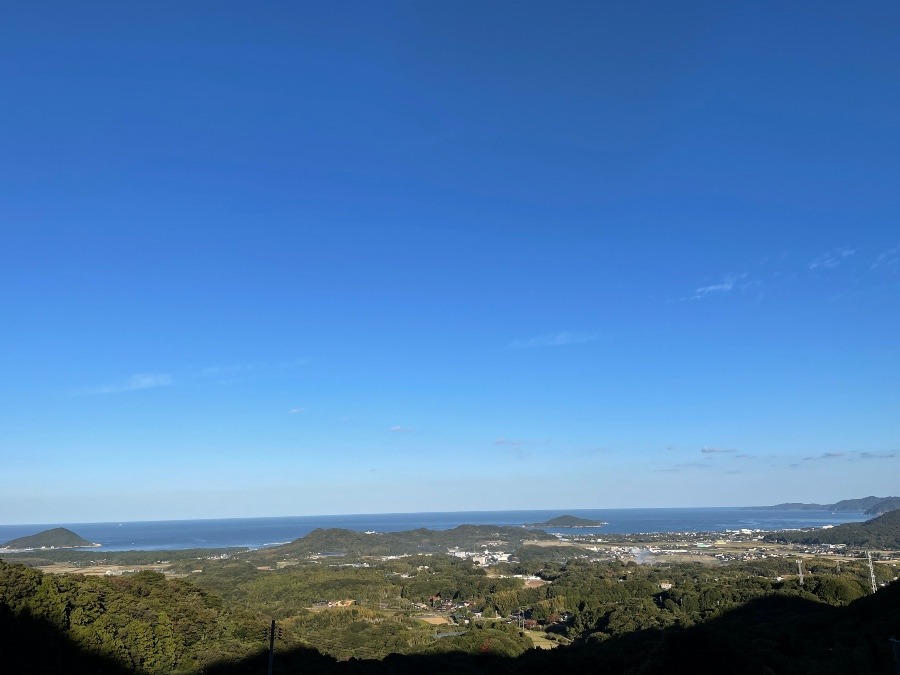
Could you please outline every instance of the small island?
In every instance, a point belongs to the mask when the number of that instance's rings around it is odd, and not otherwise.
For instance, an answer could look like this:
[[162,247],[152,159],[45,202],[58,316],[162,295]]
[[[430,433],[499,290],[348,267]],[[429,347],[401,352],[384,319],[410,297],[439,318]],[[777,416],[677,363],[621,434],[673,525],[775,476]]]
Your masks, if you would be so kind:
[[0,549],[23,550],[28,550],[58,548],[71,548],[98,547],[102,545],[87,540],[66,528],[59,527],[43,531],[33,535],[17,538],[0,545]]
[[599,527],[607,524],[606,522],[586,519],[570,515],[563,515],[548,520],[541,523],[528,524],[532,527],[563,527],[568,528],[591,527]]

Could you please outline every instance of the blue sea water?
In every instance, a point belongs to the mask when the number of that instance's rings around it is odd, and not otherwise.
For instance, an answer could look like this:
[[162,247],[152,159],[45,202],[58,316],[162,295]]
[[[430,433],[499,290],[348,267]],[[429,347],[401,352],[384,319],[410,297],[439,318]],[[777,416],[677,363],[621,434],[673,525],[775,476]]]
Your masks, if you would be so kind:
[[434,530],[449,529],[462,524],[520,525],[543,522],[563,514],[607,522],[604,526],[596,528],[542,528],[554,533],[579,534],[725,531],[738,529],[769,530],[825,526],[868,519],[861,513],[717,507],[713,508],[648,508],[583,510],[489,511],[343,515],[93,523],[64,523],[17,525],[0,525],[0,543],[54,527],[66,527],[92,542],[100,543],[103,551],[142,550],[163,550],[243,546],[257,548],[285,543],[304,536],[316,528],[342,528],[359,531],[389,532],[425,528]]

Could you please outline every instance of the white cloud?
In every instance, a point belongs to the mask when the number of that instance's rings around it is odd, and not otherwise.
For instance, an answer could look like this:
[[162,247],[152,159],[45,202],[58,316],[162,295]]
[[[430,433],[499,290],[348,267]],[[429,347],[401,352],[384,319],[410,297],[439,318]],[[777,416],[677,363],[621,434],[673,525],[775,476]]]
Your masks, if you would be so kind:
[[125,381],[115,384],[105,385],[80,389],[77,393],[84,394],[108,394],[140,390],[165,386],[173,385],[173,378],[167,374],[139,373],[133,375]]
[[300,407],[296,407],[289,410],[289,414],[294,415],[300,414],[304,412],[305,410],[306,409]]
[[823,254],[814,260],[810,262],[808,266],[810,270],[821,269],[819,268],[829,269],[833,269],[837,267],[847,258],[855,254],[855,249],[847,248],[841,248]]
[[886,271],[893,273],[900,271],[900,246],[896,246],[881,253],[871,266],[871,269]]
[[517,348],[552,347],[564,346],[595,341],[600,339],[600,333],[589,333],[565,331],[554,333],[536,336],[528,339],[514,341],[510,346]]
[[739,283],[748,277],[747,273],[738,274],[726,275],[720,282],[696,288],[692,295],[680,298],[679,301],[692,300],[697,300],[705,298],[711,295],[724,294],[730,293],[737,287],[744,291],[758,282],[750,281]]
[[409,432],[410,430],[400,425],[394,425],[389,428],[389,431],[393,433],[402,433]]

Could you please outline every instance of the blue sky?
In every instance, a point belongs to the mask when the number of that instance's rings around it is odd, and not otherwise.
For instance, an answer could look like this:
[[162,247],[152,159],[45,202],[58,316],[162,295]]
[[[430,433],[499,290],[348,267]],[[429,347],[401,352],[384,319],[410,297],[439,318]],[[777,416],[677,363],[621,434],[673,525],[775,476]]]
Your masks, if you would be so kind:
[[0,292],[0,522],[17,523],[441,510],[741,505],[900,494],[900,52],[894,30],[900,17],[897,3],[512,3],[22,3],[4,9],[0,28]]

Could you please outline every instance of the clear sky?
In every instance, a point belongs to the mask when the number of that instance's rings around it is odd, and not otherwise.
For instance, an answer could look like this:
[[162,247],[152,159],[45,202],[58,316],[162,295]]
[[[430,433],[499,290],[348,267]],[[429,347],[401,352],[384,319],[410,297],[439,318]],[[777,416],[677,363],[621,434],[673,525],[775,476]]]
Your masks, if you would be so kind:
[[14,3],[2,9],[0,31],[0,523],[28,523],[442,510],[743,505],[900,494],[900,5],[895,2],[415,2],[216,2]]

